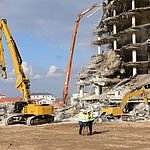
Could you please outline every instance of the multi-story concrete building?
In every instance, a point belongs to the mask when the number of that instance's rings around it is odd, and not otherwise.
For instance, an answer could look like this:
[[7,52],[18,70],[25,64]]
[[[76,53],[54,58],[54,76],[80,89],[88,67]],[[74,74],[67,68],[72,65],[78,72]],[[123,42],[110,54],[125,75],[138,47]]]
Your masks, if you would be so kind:
[[[120,82],[123,78],[127,78],[132,76],[148,74],[150,73],[150,67],[149,69],[150,63],[150,19],[149,15],[150,11],[150,0],[104,0],[103,3],[103,13],[102,18],[94,33],[97,37],[97,40],[92,43],[98,46],[97,55],[92,57],[92,60],[90,64],[82,70],[78,77],[79,81],[77,84],[80,90],[80,97],[84,97],[84,92],[85,86],[93,86],[94,90],[95,96],[99,96],[102,92],[104,87],[109,87],[114,85]],[[98,100],[98,97],[94,98]]]

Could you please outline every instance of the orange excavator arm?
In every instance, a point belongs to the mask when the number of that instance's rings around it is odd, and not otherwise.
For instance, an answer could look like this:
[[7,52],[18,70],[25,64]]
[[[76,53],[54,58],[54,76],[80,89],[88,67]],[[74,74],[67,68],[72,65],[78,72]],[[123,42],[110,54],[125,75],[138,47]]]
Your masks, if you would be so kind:
[[77,20],[76,20],[73,34],[72,38],[72,42],[70,50],[70,55],[68,64],[67,68],[66,79],[64,85],[63,96],[62,100],[64,105],[65,104],[67,103],[68,90],[70,78],[71,70],[72,66],[72,62],[74,50],[76,38],[77,33],[79,24],[79,22],[82,16],[83,16],[94,8],[98,6],[99,5],[95,4],[93,5],[79,14]]

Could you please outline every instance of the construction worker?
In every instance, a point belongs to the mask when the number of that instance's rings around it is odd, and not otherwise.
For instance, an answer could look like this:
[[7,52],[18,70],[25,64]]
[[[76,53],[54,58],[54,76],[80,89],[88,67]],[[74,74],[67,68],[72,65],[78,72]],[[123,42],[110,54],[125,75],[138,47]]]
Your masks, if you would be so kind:
[[[85,129],[86,131],[87,133],[88,131],[88,127],[87,129],[88,125],[88,120],[89,122],[88,117],[88,115],[86,111],[82,109],[81,108],[79,115],[79,126],[80,124],[79,133],[81,135],[83,135],[85,134]],[[83,130],[83,134],[82,134],[82,130]]]
[[94,122],[93,114],[91,110],[88,110],[88,124],[90,133],[88,134],[92,135],[92,130],[93,120]]
[[83,112],[83,118],[84,118],[82,122],[83,122],[83,135],[86,135],[84,134],[88,135],[88,127],[89,117],[87,112],[85,112],[87,111]]
[[84,113],[83,115],[84,110],[82,109],[81,108],[79,115],[79,123],[80,127],[79,130],[79,134],[82,135],[83,123],[82,121],[84,120]]

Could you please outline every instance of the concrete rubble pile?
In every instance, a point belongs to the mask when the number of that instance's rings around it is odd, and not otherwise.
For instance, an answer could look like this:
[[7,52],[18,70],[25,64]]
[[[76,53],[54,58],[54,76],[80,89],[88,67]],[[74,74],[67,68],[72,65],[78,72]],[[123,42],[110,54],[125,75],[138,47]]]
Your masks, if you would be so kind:
[[[67,122],[78,123],[78,116],[81,108],[82,110],[83,108],[82,109],[79,104],[77,107],[77,104],[76,106],[72,106],[66,107],[63,109],[59,110],[55,110],[55,122]],[[100,107],[103,105],[100,103],[96,103],[98,104],[91,104],[89,107],[87,106],[84,107],[85,112],[86,111],[91,110],[93,113],[93,117],[95,118],[95,122],[99,122],[100,121],[101,123],[100,114]]]
[[[75,106],[74,110],[78,110],[76,113],[74,113],[70,114],[70,119],[68,116],[66,120],[65,117],[60,119],[60,120],[62,119],[63,120],[76,122],[78,117],[77,112],[79,112],[79,108],[80,107],[85,109],[86,110],[92,110],[95,115],[95,118],[99,118],[96,120],[100,122],[103,121],[122,121],[120,118],[119,120],[115,118],[116,119],[106,120],[102,120],[100,117],[100,111],[101,107],[109,106],[110,103],[115,103],[116,100],[119,100],[119,104],[120,103],[124,96],[134,90],[138,89],[144,85],[148,85],[146,84],[150,83],[150,75],[148,74],[144,74],[146,75],[139,75],[132,77],[132,76],[128,78],[120,79],[118,83],[117,81],[117,84],[111,85],[111,89],[110,87],[105,87],[102,94],[98,96],[95,95],[91,92],[90,92],[81,98],[80,99],[80,103],[84,103],[84,106],[83,106],[79,104],[76,106]],[[135,105],[135,108],[130,113],[131,117],[132,115],[133,117],[132,121],[149,119],[148,115],[149,109],[145,104],[141,103],[138,105]],[[97,84],[103,80],[99,78],[97,81]],[[135,99],[138,100],[138,99],[140,100],[143,98],[139,97],[136,97]],[[147,94],[148,98],[150,99],[150,93]],[[142,105],[144,107],[138,107]],[[67,113],[68,112],[65,112],[65,116]],[[134,97],[133,99],[134,100]]]
[[[116,54],[113,50],[108,50],[110,51],[106,54],[103,54],[95,56],[92,57],[92,59],[91,64],[84,68],[78,76],[79,82],[76,83],[77,86],[83,84],[83,85],[94,84],[98,84],[102,81],[104,80],[105,82],[105,84],[109,84],[115,82],[113,83],[118,83],[120,80],[120,74],[123,74],[125,72],[123,66],[120,56]],[[100,78],[95,78],[98,76]],[[108,78],[111,77],[112,77],[113,75],[113,78]],[[88,79],[91,78],[91,80]]]
[[133,109],[130,113],[130,115],[132,115],[135,121],[142,120],[150,119],[149,108],[149,106],[144,104],[145,103],[142,103],[138,104],[136,107],[135,105],[134,111]]
[[78,114],[80,110],[77,108],[74,109],[74,106],[72,106],[66,107],[68,106],[64,107],[63,109],[56,109],[55,112],[55,122],[64,122],[68,121],[73,122],[77,122],[78,116]]
[[1,120],[7,115],[13,113],[14,103],[10,102],[2,102],[4,103],[0,103],[0,120]]
[[[93,56],[90,63],[85,67],[81,71],[78,76],[78,81],[76,84],[79,89],[79,97],[82,108],[84,105],[84,107],[95,104],[100,108],[101,107],[101,103],[106,102],[106,106],[112,103],[116,104],[120,103],[122,99],[126,94],[138,89],[142,86],[150,83],[150,69],[149,65],[150,61],[150,41],[149,37],[150,29],[150,22],[148,18],[150,11],[150,4],[149,0],[104,0],[102,5],[103,7],[103,14],[99,24],[93,34],[97,36],[97,40],[95,40],[92,44],[98,47],[97,51],[98,51],[97,55]],[[136,120],[139,116],[136,115],[142,113],[141,108],[137,109],[136,108],[137,103],[135,103],[135,108],[131,114],[134,112]],[[132,98],[133,102],[137,101],[142,99],[138,97]],[[150,95],[148,92],[148,100],[150,99]],[[144,114],[145,118],[147,118]]]
[[[150,83],[150,75],[137,75],[139,76],[128,78],[126,78],[121,81],[117,84],[111,87],[111,89],[107,88],[105,90],[99,97],[100,100],[110,101],[112,100],[119,99],[121,100],[124,96],[132,91],[136,90],[137,89],[138,89],[144,85],[148,85],[146,84]],[[150,93],[148,93],[148,98],[150,98]]]

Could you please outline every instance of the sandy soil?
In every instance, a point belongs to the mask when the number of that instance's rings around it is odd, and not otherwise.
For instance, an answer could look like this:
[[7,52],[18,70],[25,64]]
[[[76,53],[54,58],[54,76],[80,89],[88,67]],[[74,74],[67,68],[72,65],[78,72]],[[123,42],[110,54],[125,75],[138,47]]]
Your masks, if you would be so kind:
[[22,125],[4,126],[0,126],[0,150],[125,150],[150,150],[150,122],[126,123],[104,123],[94,124],[93,128],[94,134],[91,136],[84,136],[78,135],[78,124],[66,124],[62,123],[41,125],[29,127],[29,126]]

